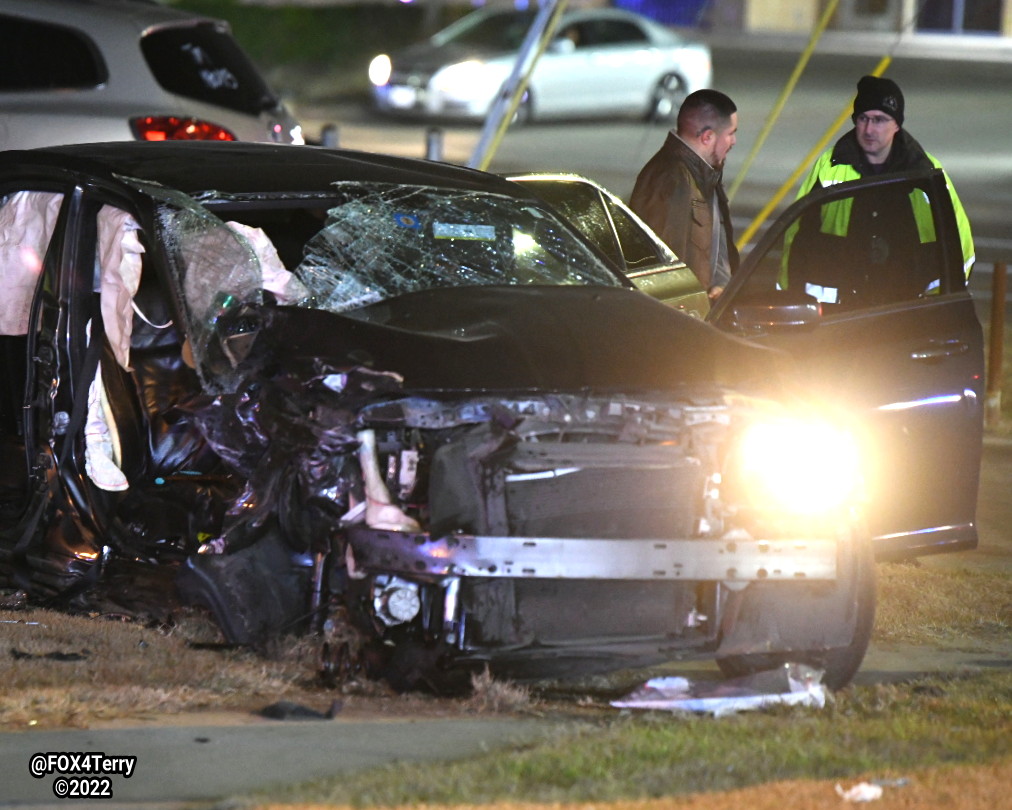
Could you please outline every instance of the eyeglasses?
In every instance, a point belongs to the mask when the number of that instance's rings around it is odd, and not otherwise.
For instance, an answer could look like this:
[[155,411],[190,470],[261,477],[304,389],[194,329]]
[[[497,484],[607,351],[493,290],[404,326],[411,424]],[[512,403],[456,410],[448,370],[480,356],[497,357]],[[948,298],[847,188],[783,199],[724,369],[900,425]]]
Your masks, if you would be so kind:
[[882,126],[895,120],[887,116],[871,116],[863,114],[860,114],[855,117],[855,123],[870,126]]

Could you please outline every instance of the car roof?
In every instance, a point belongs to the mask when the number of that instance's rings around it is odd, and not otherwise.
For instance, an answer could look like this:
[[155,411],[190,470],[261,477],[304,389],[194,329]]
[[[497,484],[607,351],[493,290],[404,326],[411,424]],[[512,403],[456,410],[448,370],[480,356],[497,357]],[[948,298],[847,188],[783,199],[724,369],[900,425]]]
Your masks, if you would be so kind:
[[321,147],[242,142],[167,141],[163,142],[125,142],[63,145],[29,150],[0,152],[0,173],[24,176],[33,172],[87,174],[114,184],[122,175],[151,181],[191,194],[204,191],[264,194],[326,192],[336,180],[419,185],[497,193],[527,201],[540,201],[536,195],[503,178],[473,169],[427,160]]
[[[663,40],[679,41],[679,36],[673,29],[639,13],[620,8],[592,6],[586,7],[566,8],[560,16],[556,31],[570,24],[591,20],[609,20],[630,22],[645,28],[655,36]],[[497,16],[495,15],[529,16],[533,19],[536,14],[536,8],[522,9],[486,5],[472,12],[472,15]]]

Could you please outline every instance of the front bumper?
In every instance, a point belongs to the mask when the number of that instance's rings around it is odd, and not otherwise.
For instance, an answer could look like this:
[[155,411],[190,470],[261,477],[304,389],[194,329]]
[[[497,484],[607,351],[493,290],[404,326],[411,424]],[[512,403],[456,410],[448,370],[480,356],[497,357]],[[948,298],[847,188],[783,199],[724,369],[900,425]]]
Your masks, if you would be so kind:
[[372,88],[373,101],[376,108],[384,113],[393,114],[440,117],[465,120],[481,120],[490,106],[490,99],[456,99],[436,91],[404,84],[392,84]]
[[728,582],[834,580],[837,573],[838,544],[835,538],[756,540],[743,531],[731,531],[719,539],[631,539],[534,537],[495,537],[458,534],[435,539],[426,533],[395,532],[352,526],[347,534],[357,570],[417,578],[449,577],[638,580],[659,581],[670,580]]

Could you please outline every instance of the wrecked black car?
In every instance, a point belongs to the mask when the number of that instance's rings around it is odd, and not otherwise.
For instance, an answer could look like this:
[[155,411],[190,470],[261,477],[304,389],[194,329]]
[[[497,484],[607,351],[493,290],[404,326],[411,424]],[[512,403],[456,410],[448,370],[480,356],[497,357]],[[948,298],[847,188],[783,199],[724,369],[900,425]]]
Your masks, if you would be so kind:
[[81,608],[107,599],[134,611],[150,610],[157,583],[166,583],[175,603],[208,609],[230,642],[257,645],[292,632],[313,634],[331,675],[363,669],[402,688],[450,688],[462,675],[482,668],[508,678],[556,677],[695,656],[714,657],[728,673],[744,674],[791,659],[822,667],[830,687],[848,683],[864,656],[874,613],[874,564],[863,520],[860,453],[843,415],[825,409],[817,419],[788,382],[793,366],[784,354],[743,341],[641,294],[568,224],[519,183],[443,164],[332,150],[250,144],[160,143],[69,146],[0,155],[0,339],[6,384],[0,409],[0,586],[37,603]]

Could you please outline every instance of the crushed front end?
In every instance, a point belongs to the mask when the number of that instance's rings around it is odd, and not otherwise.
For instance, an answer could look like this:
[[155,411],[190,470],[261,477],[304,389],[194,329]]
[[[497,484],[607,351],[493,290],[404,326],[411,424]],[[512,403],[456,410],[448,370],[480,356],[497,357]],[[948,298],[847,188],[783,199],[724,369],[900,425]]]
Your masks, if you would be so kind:
[[[360,662],[401,688],[446,688],[471,670],[487,667],[502,678],[565,677],[686,657],[719,655],[728,641],[736,653],[770,649],[734,635],[735,620],[749,586],[831,584],[837,577],[838,558],[857,542],[850,506],[793,517],[747,494],[749,471],[738,450],[745,425],[772,420],[773,403],[712,392],[687,395],[684,400],[589,394],[405,395],[396,376],[360,370],[320,376],[298,396],[286,385],[259,387],[238,397],[239,423],[276,437],[262,463],[250,471],[251,484],[223,538],[189,563],[183,589],[213,607],[236,641],[256,642],[262,632],[309,628],[324,636],[334,669]],[[847,641],[822,628],[805,645],[832,647]],[[263,569],[270,548],[270,572],[252,573],[245,568]]]

